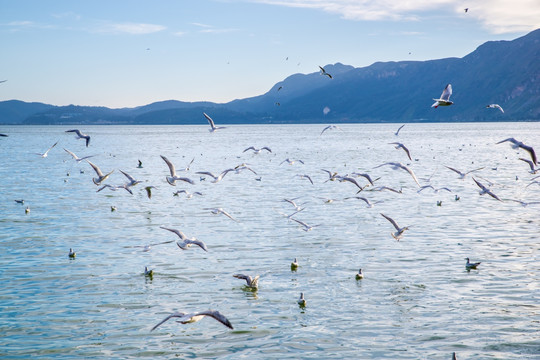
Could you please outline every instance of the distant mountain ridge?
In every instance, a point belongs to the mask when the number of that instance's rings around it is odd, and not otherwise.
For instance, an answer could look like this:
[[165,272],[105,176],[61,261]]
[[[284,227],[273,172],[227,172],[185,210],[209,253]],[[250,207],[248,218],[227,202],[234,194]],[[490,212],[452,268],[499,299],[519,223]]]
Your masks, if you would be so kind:
[[[540,28],[524,36],[511,41],[492,41],[484,43],[465,57],[421,61],[378,62],[366,67],[357,68],[339,63],[324,66],[325,70],[332,75],[333,80],[316,72],[309,74],[294,74],[279,82],[264,94],[223,104],[208,102],[185,102],[173,100],[158,102],[134,108],[112,109],[104,107],[70,106],[56,106],[38,103],[27,103],[15,100],[0,102],[0,124],[205,124],[202,112],[208,112],[218,124],[268,123],[384,122],[451,121],[491,121],[540,120]],[[452,83],[454,92],[451,98],[453,106],[435,109],[431,108],[432,98],[438,98],[447,83]],[[485,107],[493,102],[503,106],[505,113]]]

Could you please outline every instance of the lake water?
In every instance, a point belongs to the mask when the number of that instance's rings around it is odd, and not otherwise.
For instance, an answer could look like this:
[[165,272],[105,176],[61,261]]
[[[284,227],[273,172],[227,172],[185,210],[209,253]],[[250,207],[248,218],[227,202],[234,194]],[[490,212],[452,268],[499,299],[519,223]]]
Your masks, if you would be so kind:
[[[540,355],[540,204],[525,206],[511,200],[540,201],[540,185],[532,182],[528,167],[519,157],[530,158],[528,153],[497,142],[511,136],[540,150],[540,123],[470,123],[464,124],[408,124],[395,136],[399,124],[344,125],[320,135],[324,125],[269,125],[231,126],[210,134],[205,126],[80,126],[92,139],[89,147],[66,132],[72,126],[1,127],[10,137],[0,139],[0,243],[3,250],[0,259],[0,358],[79,358],[360,359],[450,359],[454,350],[460,359],[538,359]],[[116,170],[105,183],[117,186],[127,181],[119,169],[144,182],[132,188],[133,196],[123,190],[98,192],[91,179],[96,175],[85,161],[78,164],[61,148],[69,149],[80,156],[95,155],[91,160],[105,172]],[[210,318],[184,325],[170,320],[151,333],[151,328],[174,310],[191,312],[218,309],[235,326],[233,331]],[[359,194],[375,204],[371,209],[361,200],[344,198],[356,195],[357,187],[350,182],[329,181],[323,168],[343,174],[364,171],[377,181]],[[184,252],[173,243],[155,246],[147,253],[139,246],[178,239],[160,226],[176,228],[207,243],[208,253],[195,246]],[[169,170],[160,155],[166,156],[181,170],[194,159],[189,171],[178,174],[195,180],[194,185],[178,181],[175,188],[164,180]],[[228,173],[221,182],[201,181],[197,171],[219,172],[246,162],[255,172]],[[449,188],[453,192],[421,190],[407,172],[379,165],[389,161],[409,164],[422,184]],[[295,199],[304,209],[293,217],[316,227],[309,232],[283,215],[295,211],[283,198]],[[259,291],[251,292],[232,274],[260,275]],[[392,239],[393,226],[379,214],[391,216],[401,226],[411,226],[400,241]],[[471,175],[487,186],[505,202],[481,195]],[[388,142],[400,141],[410,149],[412,161]],[[204,209],[216,207],[225,208],[238,222]],[[465,171],[484,168],[462,179],[444,166]],[[173,196],[174,190],[200,191],[203,196]],[[272,148],[272,153],[242,152],[249,146]],[[482,262],[477,270],[465,270],[465,258]],[[403,190],[401,194],[388,191],[368,191],[381,185]],[[46,159],[36,156],[58,141]],[[303,291],[308,305],[303,309],[296,304]],[[293,273],[289,265],[296,256],[301,267]],[[150,200],[145,194],[144,186],[155,186]],[[366,277],[358,282],[354,276],[361,267]],[[152,278],[144,276],[144,266],[155,270]],[[75,260],[68,257],[69,247],[78,252]],[[357,180],[363,187],[368,182],[360,176]],[[282,163],[287,158],[305,162]],[[298,175],[309,175],[315,184]],[[144,168],[136,168],[140,158]]]

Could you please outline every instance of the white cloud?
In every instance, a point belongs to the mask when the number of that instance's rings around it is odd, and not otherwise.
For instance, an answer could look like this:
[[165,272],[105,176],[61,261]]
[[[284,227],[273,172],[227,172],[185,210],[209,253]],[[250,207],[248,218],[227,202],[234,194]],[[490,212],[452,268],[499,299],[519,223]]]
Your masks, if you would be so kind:
[[138,23],[117,23],[115,24],[108,24],[101,27],[97,32],[112,33],[120,33],[137,35],[154,33],[162,31],[167,28],[161,25]]
[[[457,16],[467,16],[478,21],[489,31],[496,33],[530,31],[540,27],[540,0],[477,0],[468,4],[457,6],[454,0],[315,0],[243,0],[250,2],[280,6],[315,9],[342,16],[344,19],[372,21],[379,20],[391,20],[412,21],[426,19],[432,15],[439,16],[442,12],[446,15],[453,14]],[[463,9],[469,5],[469,10],[466,14]]]

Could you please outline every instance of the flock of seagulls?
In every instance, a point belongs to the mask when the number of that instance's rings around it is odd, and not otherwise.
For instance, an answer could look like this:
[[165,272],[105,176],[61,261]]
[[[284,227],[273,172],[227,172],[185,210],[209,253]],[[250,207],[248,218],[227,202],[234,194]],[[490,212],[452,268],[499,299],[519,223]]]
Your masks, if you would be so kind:
[[[340,174],[335,170],[320,169],[329,176],[325,181],[335,181],[353,184],[356,194],[363,191],[389,191],[402,195],[402,189],[398,190],[384,185],[375,186],[375,182],[380,181],[381,177],[375,178],[364,172],[360,173]],[[95,185],[100,186],[97,192],[107,189],[114,191],[121,189],[126,190],[129,194],[133,194],[131,189],[142,182],[126,172],[119,170],[127,180],[125,184],[117,185],[103,184],[115,170],[105,173],[96,165],[88,160],[92,155],[79,157],[71,151],[63,148],[78,164],[85,161],[92,167],[96,175],[92,180]],[[185,324],[196,322],[205,317],[210,317],[231,329],[234,328],[228,319],[218,311],[212,310],[188,313],[182,312],[175,312],[167,316],[150,330],[153,331],[169,320],[174,318],[178,323]],[[435,187],[431,184],[421,185],[419,180],[413,171],[411,165],[389,161],[374,167],[373,170],[389,165],[394,170],[404,171],[408,173],[416,185],[420,188],[419,192],[430,187],[434,192],[443,191],[452,192],[448,187]],[[513,138],[507,138],[495,144],[510,143],[513,149],[524,150],[529,154],[530,160],[520,157],[519,160],[527,163],[532,173],[537,173],[537,158],[533,147]],[[179,238],[176,242],[177,247],[184,251],[188,250],[194,245],[207,253],[209,250],[206,244],[194,237],[188,238],[182,231],[164,226],[159,227],[173,233]],[[297,205],[296,199],[282,199],[293,207],[294,213],[286,216],[289,220],[299,225],[301,230],[307,232],[315,229],[322,224],[313,225],[294,217],[305,209],[305,204]],[[213,184],[222,181],[228,173],[238,173],[245,170],[258,174],[245,163],[224,170],[217,175],[209,171],[197,171],[193,173],[212,178]],[[165,176],[165,180],[169,185],[174,186],[180,181],[194,185],[195,181],[187,177],[180,177],[171,161],[167,157],[159,155],[167,166],[169,175]],[[391,232],[391,236],[398,242],[402,239],[406,231],[410,230],[411,226],[401,226],[390,216],[379,214],[392,225],[395,231]],[[253,291],[258,290],[260,275],[253,276],[239,273],[231,276],[245,281],[246,287]],[[452,87],[448,84],[433,107],[453,105],[450,99]],[[490,185],[485,185],[476,178],[472,177],[473,182],[480,188],[480,195],[486,194],[501,202],[506,200],[499,197],[490,189]],[[202,208],[216,215],[222,215],[236,222],[239,221],[223,209],[218,207]],[[467,175],[485,168],[481,167],[464,172],[445,165],[446,168],[459,175],[459,179],[465,179]],[[409,161],[413,161],[410,151],[403,143],[395,141],[389,143],[399,149],[403,150]],[[373,207],[378,201],[370,201],[367,196],[347,196],[345,199],[355,199],[363,201],[369,208]],[[75,133],[78,139],[84,139],[87,148],[90,142],[90,136],[76,129],[65,131]],[[270,154],[272,150],[266,146],[259,148],[251,146],[244,149],[243,153],[251,150],[255,155],[265,151]],[[290,165],[299,164],[304,166],[305,161],[298,159],[285,158],[279,165],[286,163]],[[467,271],[478,269],[481,262],[471,262],[467,257],[465,267]],[[148,251],[155,246],[172,243],[174,239],[142,246],[144,251]],[[184,194],[189,198],[194,195],[203,196],[199,191],[191,193],[186,190],[177,190],[174,195]],[[208,121],[212,132],[225,127],[217,127],[208,114],[202,113]],[[302,309],[308,305],[302,291],[297,302]],[[307,180],[314,186],[313,177],[308,174],[297,174],[296,177]],[[290,265],[291,271],[297,271],[299,267],[297,257]],[[58,144],[58,140],[46,152],[37,154],[44,158]],[[364,279],[364,274],[360,268],[354,276],[356,280]],[[324,128],[320,134],[333,129],[343,130],[335,125],[331,125]],[[150,277],[154,276],[154,271],[145,266],[144,275]],[[524,206],[540,202],[527,202],[511,199],[507,200],[518,202]],[[145,190],[150,200],[153,186],[146,186]],[[77,256],[71,247],[68,254],[69,258],[73,259]],[[393,135],[398,136],[405,125],[401,125]],[[321,67],[322,75],[333,77]],[[182,171],[189,171],[192,162]],[[139,159],[137,168],[142,168],[142,163]],[[23,199],[14,201],[20,204],[24,203]],[[358,182],[360,178],[364,179],[362,184]],[[202,176],[198,181],[205,181]]]

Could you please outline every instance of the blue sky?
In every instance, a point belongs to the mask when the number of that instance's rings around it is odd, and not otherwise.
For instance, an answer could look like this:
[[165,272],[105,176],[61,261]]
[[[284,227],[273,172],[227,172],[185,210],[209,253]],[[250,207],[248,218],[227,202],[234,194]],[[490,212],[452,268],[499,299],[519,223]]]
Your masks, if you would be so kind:
[[69,104],[114,107],[132,107],[163,100],[224,102],[263,94],[277,82],[292,74],[318,72],[318,66],[339,62],[357,67],[367,66],[378,61],[426,60],[450,57],[462,57],[488,40],[512,40],[540,27],[540,1],[536,0],[337,0],[333,1],[311,0],[106,0],[80,1],[0,0],[0,80],[8,80],[0,85],[0,101],[14,99],[61,105]]

